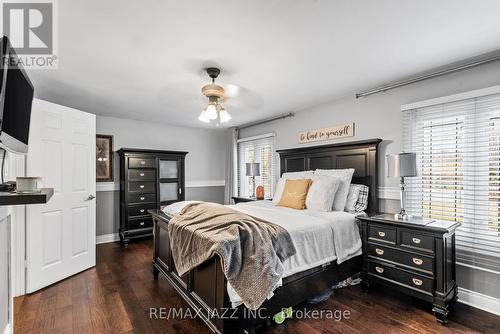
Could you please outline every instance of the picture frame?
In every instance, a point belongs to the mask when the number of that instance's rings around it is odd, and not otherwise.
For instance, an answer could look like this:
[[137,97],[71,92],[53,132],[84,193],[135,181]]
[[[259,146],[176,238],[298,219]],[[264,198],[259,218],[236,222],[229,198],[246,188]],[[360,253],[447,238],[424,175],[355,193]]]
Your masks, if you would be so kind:
[[96,182],[114,182],[114,175],[113,163],[114,159],[113,142],[113,135],[108,135],[96,134]]

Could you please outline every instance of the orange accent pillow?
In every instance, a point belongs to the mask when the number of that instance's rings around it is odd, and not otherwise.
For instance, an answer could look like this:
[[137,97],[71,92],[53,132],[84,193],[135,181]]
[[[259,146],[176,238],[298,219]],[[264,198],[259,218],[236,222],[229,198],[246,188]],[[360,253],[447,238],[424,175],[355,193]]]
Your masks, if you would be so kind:
[[301,179],[295,180],[291,179],[287,179],[285,185],[282,195],[281,199],[277,205],[280,206],[301,210],[305,209],[306,205],[306,200],[308,191],[312,181],[311,179]]

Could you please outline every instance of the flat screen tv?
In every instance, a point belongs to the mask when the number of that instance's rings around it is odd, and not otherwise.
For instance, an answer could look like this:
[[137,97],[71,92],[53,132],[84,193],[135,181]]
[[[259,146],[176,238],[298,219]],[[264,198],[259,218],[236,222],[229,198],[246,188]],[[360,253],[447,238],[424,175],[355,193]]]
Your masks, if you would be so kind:
[[31,111],[34,93],[34,89],[31,82],[19,61],[16,54],[7,37],[3,36],[1,40],[1,53],[0,76],[1,80],[0,93],[0,147],[15,153],[27,153],[28,149],[28,145]]

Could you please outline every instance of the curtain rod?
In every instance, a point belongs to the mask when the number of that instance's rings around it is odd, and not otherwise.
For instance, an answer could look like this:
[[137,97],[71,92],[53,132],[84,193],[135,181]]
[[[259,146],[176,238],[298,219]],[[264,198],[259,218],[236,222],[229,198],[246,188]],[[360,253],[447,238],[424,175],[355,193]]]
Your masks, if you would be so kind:
[[363,91],[355,94],[356,98],[364,97],[396,88],[445,75],[479,66],[485,64],[495,62],[500,60],[500,50],[495,51],[475,57],[467,59],[463,61],[450,64],[443,69],[431,71],[433,72],[420,75],[407,79],[380,86],[375,88]]
[[289,113],[279,116],[269,118],[258,121],[245,124],[241,126],[237,127],[238,130],[243,129],[254,126],[263,124],[277,120],[284,119],[295,116],[295,113],[293,112],[289,112]]

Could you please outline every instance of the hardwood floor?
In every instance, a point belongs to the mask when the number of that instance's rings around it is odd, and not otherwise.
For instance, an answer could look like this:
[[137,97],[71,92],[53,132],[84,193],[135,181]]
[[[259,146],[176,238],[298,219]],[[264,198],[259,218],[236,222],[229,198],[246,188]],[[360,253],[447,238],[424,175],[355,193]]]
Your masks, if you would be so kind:
[[[187,308],[187,305],[165,279],[154,281],[151,272],[151,239],[129,244],[129,249],[122,249],[118,243],[97,245],[97,266],[30,295],[16,298],[15,302],[14,325],[15,333],[182,333],[211,333],[200,319],[175,319],[171,320],[149,319],[150,308]],[[342,311],[350,311],[350,317],[337,321],[330,319],[289,319],[282,325],[269,328],[265,333],[310,333],[314,334],[325,333],[437,333],[500,333],[500,317],[458,303],[447,326],[438,325],[430,311],[430,306],[410,298],[378,291],[374,291],[367,295],[363,294],[359,285],[336,291],[334,296],[327,301],[317,306],[301,305],[294,309]]]

